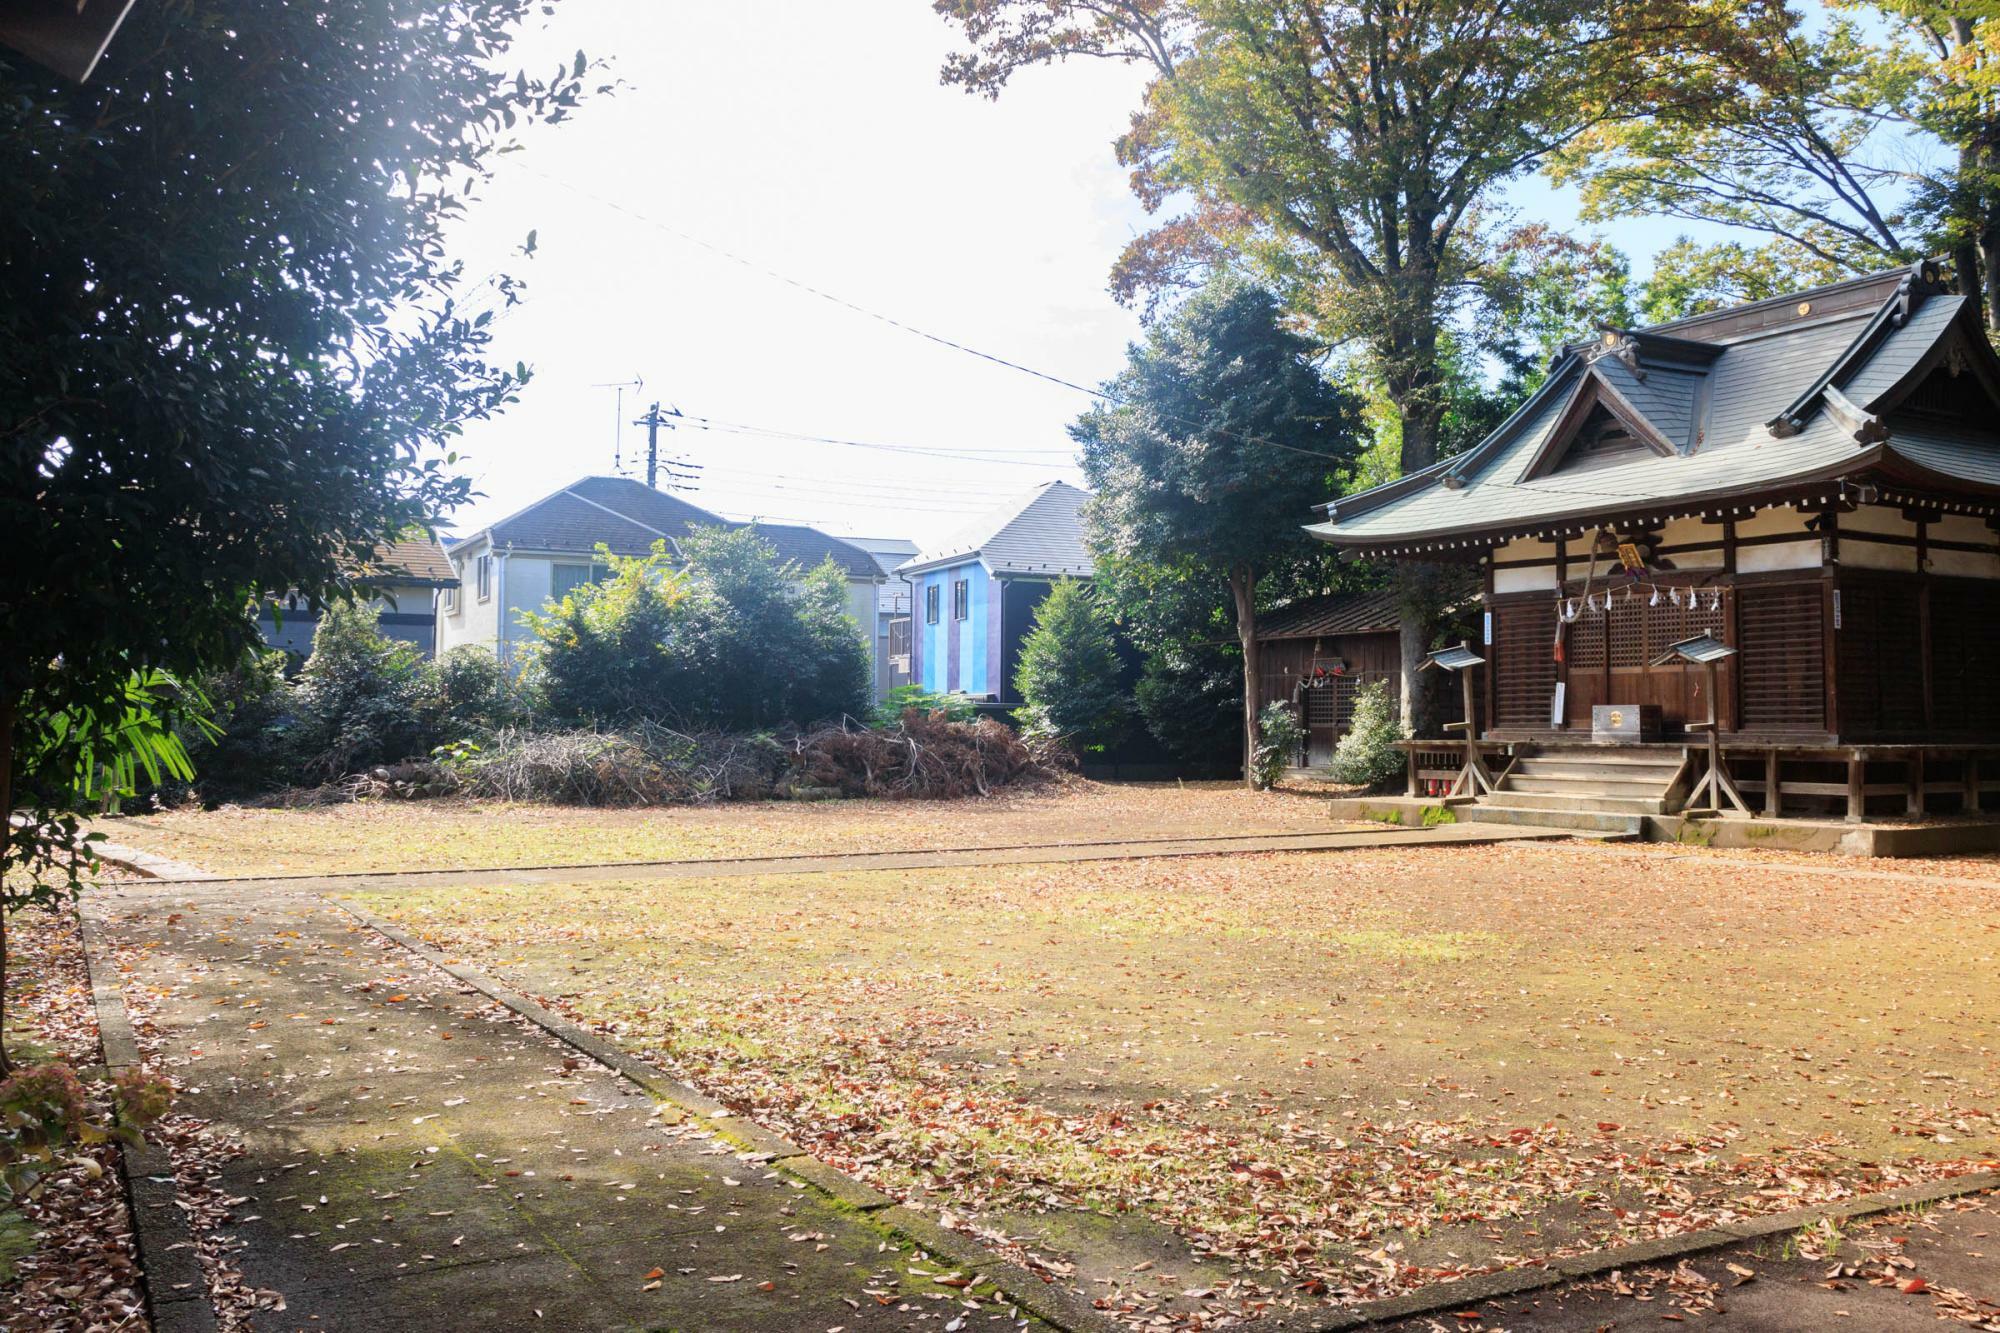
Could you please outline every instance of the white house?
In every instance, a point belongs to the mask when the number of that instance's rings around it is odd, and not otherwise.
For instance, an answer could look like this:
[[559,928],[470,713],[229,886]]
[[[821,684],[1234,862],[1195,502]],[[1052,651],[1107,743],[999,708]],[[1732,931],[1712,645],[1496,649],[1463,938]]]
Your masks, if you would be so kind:
[[[626,478],[590,475],[450,545],[447,553],[459,582],[438,599],[437,650],[441,653],[468,642],[489,647],[504,664],[515,666],[520,646],[532,638],[519,617],[603,573],[592,561],[599,543],[616,555],[642,556],[663,539],[670,554],[679,554],[678,540],[695,527],[740,528],[753,525],[730,521],[679,498]],[[874,658],[879,590],[887,580],[875,558],[862,549],[808,527],[760,522],[754,528],[783,558],[808,569],[830,558],[848,576],[848,608]]]
[[846,541],[873,555],[888,581],[879,592],[875,656],[876,681],[878,697],[885,697],[891,689],[911,683],[912,650],[911,587],[895,570],[919,552],[918,544],[903,538],[847,537]]

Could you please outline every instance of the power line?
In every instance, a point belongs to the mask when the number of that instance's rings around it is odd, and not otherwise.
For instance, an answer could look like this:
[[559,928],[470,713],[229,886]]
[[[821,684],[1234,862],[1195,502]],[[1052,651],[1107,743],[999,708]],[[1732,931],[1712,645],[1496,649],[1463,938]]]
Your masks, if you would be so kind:
[[[1023,459],[991,457],[943,447],[900,445],[830,436],[736,423],[689,414],[683,417],[680,424],[684,427],[724,433],[824,444],[902,454],[946,458],[966,462],[1036,468],[1047,470],[1065,465],[1052,462],[1036,462]],[[1073,452],[1049,450],[1041,452],[1074,458]]]
[[[1129,401],[1104,389],[1090,387],[925,329],[842,297],[745,257],[712,242],[519,161],[519,168],[652,228],[714,254],[737,265],[845,309],[933,343],[1115,405],[1134,406]],[[1303,455],[1342,463],[1350,461],[1342,456],[1253,435],[1212,427],[1202,427],[1210,433]],[[1199,424],[1180,417],[1183,425]]]

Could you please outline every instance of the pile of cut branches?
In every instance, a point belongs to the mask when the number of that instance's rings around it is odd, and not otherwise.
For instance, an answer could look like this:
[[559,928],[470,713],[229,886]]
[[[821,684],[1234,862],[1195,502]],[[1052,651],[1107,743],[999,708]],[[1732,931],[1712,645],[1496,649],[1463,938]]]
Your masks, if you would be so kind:
[[907,709],[894,726],[869,728],[844,724],[799,737],[795,748],[792,781],[834,791],[843,796],[860,796],[941,799],[987,794],[1015,781],[1045,777],[1050,773],[1014,732],[991,717],[969,722],[953,722],[942,712]]

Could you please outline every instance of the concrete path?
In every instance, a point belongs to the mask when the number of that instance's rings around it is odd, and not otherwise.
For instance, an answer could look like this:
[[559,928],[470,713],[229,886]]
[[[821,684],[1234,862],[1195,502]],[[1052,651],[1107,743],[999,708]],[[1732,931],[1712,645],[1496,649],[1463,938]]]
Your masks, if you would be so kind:
[[256,1329],[811,1329],[1016,1328],[1005,1300],[972,1301],[948,1265],[919,1260],[884,1227],[720,1141],[705,1126],[652,1098],[309,893],[279,889],[186,891],[158,884],[101,887],[85,905],[125,969],[125,993],[151,1025],[186,1092],[179,1109],[232,1130],[246,1151],[222,1169],[235,1262],[249,1287],[281,1292],[287,1308],[254,1315]]

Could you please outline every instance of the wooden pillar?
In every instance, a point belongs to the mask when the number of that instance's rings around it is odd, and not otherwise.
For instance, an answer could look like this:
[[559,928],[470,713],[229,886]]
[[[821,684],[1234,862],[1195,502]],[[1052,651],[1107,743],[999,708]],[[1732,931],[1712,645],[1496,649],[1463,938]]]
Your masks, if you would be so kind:
[[1407,761],[1407,795],[1412,798],[1419,796],[1419,757],[1415,747],[1406,751]]
[[1919,749],[1912,753],[1907,766],[1908,784],[1906,810],[1910,816],[1920,816],[1925,813],[1925,760],[1923,751]]
[[1980,788],[1980,762],[1978,756],[1968,755],[1964,765],[1964,786],[1963,809],[1969,813],[1979,813],[1982,805],[1982,796]]
[[1851,822],[1862,822],[1865,817],[1865,782],[1866,764],[1857,752],[1851,752],[1848,763],[1847,804],[1846,821]]
[[1781,762],[1779,749],[1774,746],[1767,751],[1765,757],[1765,789],[1764,812],[1767,817],[1776,818],[1781,817]]

